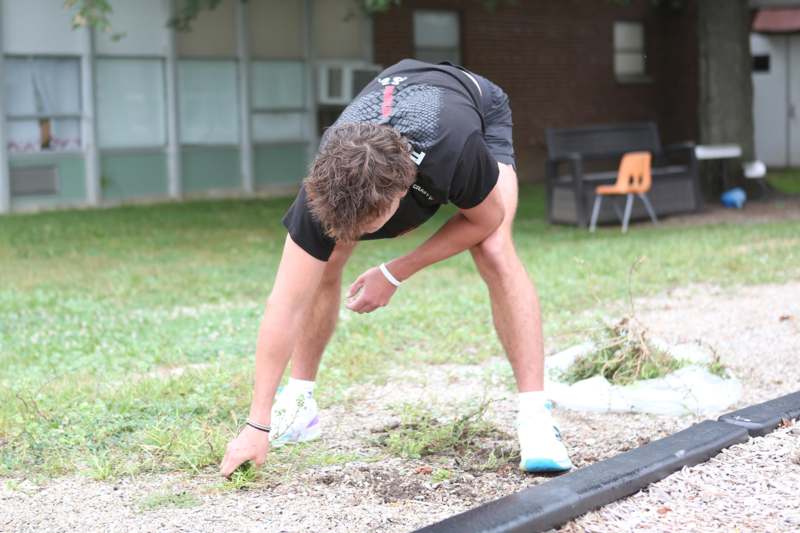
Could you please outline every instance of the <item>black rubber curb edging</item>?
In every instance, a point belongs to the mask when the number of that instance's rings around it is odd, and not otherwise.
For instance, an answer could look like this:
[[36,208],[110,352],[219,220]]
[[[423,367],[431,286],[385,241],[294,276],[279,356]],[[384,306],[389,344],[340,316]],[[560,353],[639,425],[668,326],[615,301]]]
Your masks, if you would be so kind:
[[546,531],[592,510],[634,493],[684,467],[704,462],[729,446],[747,441],[749,437],[763,435],[775,429],[783,419],[792,419],[800,416],[800,391],[723,415],[716,421],[705,421],[669,436],[513,494],[493,501],[418,530],[419,533],[520,532]]
[[746,428],[751,436],[763,436],[777,428],[783,419],[790,420],[800,418],[800,391],[799,391],[762,403],[751,406],[720,416],[720,421]]
[[419,530],[421,532],[522,532],[547,530],[589,511],[631,494],[685,466],[703,462],[724,448],[748,440],[747,429],[716,421],[704,421],[680,432],[559,477],[481,506]]

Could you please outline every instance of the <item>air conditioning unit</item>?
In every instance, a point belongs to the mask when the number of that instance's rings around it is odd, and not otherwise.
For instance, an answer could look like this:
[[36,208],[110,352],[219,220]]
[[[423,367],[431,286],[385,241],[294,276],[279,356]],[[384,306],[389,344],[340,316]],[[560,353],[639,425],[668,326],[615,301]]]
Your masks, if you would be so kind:
[[383,70],[380,66],[356,62],[325,62],[318,65],[318,104],[325,105],[344,106],[350,103],[359,92]]

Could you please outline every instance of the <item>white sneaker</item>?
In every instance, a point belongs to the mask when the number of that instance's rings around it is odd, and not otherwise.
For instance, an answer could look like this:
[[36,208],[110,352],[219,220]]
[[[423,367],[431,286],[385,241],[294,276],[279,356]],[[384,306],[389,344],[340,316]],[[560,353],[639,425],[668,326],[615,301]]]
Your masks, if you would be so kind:
[[557,472],[571,470],[573,466],[566,449],[562,442],[560,433],[551,414],[552,404],[548,401],[545,405],[545,409],[524,417],[518,415],[517,421],[521,456],[520,469],[527,472]]
[[291,392],[288,388],[281,388],[271,411],[271,431],[270,435],[271,447],[276,448],[288,444],[311,441],[320,438],[321,430],[317,404],[310,391],[304,394]]

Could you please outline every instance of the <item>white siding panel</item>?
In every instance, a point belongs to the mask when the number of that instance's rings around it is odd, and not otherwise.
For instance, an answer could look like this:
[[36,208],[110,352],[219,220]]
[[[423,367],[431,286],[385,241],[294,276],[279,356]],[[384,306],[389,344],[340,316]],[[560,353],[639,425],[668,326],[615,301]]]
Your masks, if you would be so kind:
[[178,62],[178,83],[180,107],[179,117],[181,141],[186,144],[207,144],[230,145],[239,143],[239,120],[237,86],[237,65],[235,61],[211,61],[187,60]]
[[751,50],[753,55],[769,55],[770,69],[766,72],[754,72],[752,76],[754,93],[753,106],[756,157],[772,167],[785,167],[789,162],[787,150],[788,140],[788,97],[787,92],[788,36],[784,35],[769,36],[755,34],[751,36]]
[[321,59],[364,59],[363,37],[365,18],[355,2],[348,0],[317,0],[314,5],[313,21],[314,31],[314,39],[317,57]]
[[73,31],[71,21],[73,12],[63,9],[63,0],[2,0],[3,49],[6,54],[56,54],[67,55],[80,54],[82,50],[82,40],[80,31]]
[[186,57],[209,58],[213,57],[224,58],[233,58],[237,56],[235,17],[235,3],[240,0],[225,0],[214,9],[202,11],[191,25],[191,32],[177,32],[177,48],[179,57]]
[[[138,0],[134,2],[127,0],[113,0],[111,4],[113,9],[111,20],[111,34],[99,31],[96,32],[96,50],[98,54],[115,55],[152,55],[165,56],[167,52],[168,38],[169,0]],[[123,33],[123,37],[116,42],[111,38],[113,33]]]
[[789,165],[795,167],[800,165],[800,37],[796,34],[787,35],[789,42],[789,52],[787,60],[788,68],[789,72],[787,74],[789,78],[787,99],[789,128]]
[[155,59],[106,59],[97,59],[96,74],[99,145],[104,148],[119,147],[135,147],[164,146],[166,142],[166,121],[163,60]]
[[251,57],[259,59],[300,59],[304,57],[303,48],[304,0],[256,0],[249,3],[249,27],[251,51]]

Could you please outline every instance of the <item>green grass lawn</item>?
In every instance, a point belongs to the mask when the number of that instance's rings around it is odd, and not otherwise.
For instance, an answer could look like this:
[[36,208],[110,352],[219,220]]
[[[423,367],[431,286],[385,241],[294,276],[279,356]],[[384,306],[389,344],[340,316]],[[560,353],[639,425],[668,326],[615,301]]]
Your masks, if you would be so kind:
[[[226,443],[248,412],[251,388],[253,353],[260,316],[274,276],[285,233],[279,221],[291,200],[211,201],[0,217],[0,475],[50,476],[77,471],[100,479],[148,471],[210,472],[216,469]],[[800,251],[797,222],[686,227],[636,224],[626,236],[615,226],[592,235],[578,228],[549,226],[545,221],[542,187],[524,186],[515,232],[520,254],[537,284],[545,320],[545,334],[551,338],[576,327],[577,312],[623,298],[627,293],[627,271],[640,255],[648,258],[635,275],[632,289],[637,296],[698,281],[724,284],[780,282],[800,275]],[[390,306],[375,313],[343,320],[323,362],[319,391],[323,406],[341,400],[350,384],[363,381],[384,382],[389,364],[475,363],[502,352],[492,329],[487,292],[466,253],[421,272],[399,290]],[[449,212],[442,212],[423,229],[400,239],[363,243],[346,269],[346,284],[364,270],[413,248],[442,223]],[[315,453],[296,460],[309,465],[353,460],[312,447]],[[164,377],[165,368],[188,367],[182,374]]]
[[780,191],[789,194],[800,194],[800,168],[784,168],[786,169],[772,170],[770,171],[767,178],[769,183],[775,188]]

